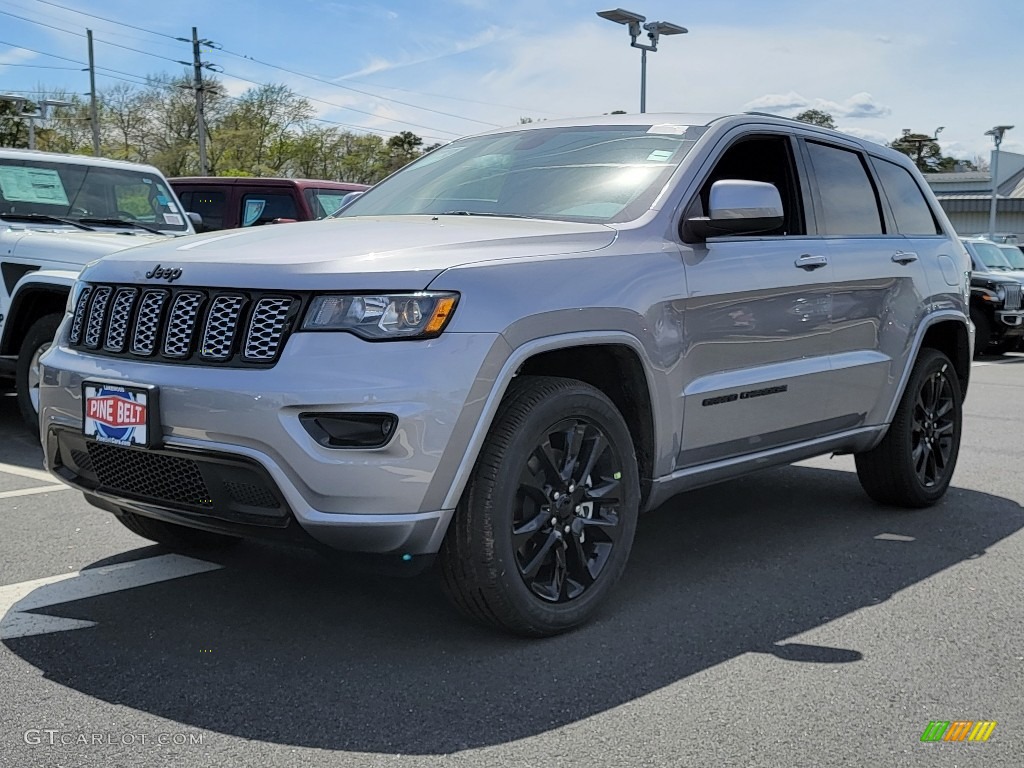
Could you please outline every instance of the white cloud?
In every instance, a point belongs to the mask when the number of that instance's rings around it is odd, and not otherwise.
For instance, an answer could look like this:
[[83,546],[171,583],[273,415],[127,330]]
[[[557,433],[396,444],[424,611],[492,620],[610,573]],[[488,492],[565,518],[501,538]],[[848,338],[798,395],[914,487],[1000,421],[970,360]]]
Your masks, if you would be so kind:
[[20,48],[13,48],[0,53],[0,66],[7,64],[18,64],[30,61],[36,57],[36,53]]
[[835,118],[875,118],[889,116],[892,111],[890,107],[877,103],[870,93],[864,92],[857,93],[841,102],[820,98],[807,98],[795,92],[791,92],[784,94],[768,94],[746,103],[745,109],[771,112],[779,114],[796,113],[811,108],[829,113]]

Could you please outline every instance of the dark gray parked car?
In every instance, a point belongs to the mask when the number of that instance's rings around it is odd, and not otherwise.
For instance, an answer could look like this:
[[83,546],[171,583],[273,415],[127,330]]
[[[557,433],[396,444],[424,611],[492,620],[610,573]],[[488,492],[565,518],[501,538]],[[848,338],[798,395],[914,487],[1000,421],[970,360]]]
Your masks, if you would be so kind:
[[43,366],[41,426],[49,469],[144,537],[178,548],[218,547],[255,534],[317,543],[352,553],[375,553],[412,571],[437,559],[446,588],[461,609],[480,620],[526,636],[562,632],[590,618],[624,571],[639,514],[688,489],[823,453],[853,453],[866,492],[880,503],[923,508],[944,496],[956,463],[973,340],[968,314],[970,260],[911,161],[882,146],[787,119],[749,115],[641,115],[536,123],[456,141],[423,157],[362,195],[333,220],[204,236],[110,256],[86,268]]

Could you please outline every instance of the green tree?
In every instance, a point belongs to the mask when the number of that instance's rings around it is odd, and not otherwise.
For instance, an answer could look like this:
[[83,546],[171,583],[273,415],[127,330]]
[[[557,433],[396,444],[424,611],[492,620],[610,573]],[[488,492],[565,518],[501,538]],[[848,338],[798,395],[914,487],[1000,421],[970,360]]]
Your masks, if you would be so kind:
[[24,102],[0,101],[0,147],[28,148],[28,128],[26,122],[19,117],[24,111],[33,112],[36,106],[30,102]]
[[974,164],[969,161],[961,161],[956,158],[943,155],[941,148],[934,136],[918,133],[906,130],[902,135],[889,143],[890,147],[910,157],[922,172],[946,172],[953,171],[959,164],[968,170],[976,169]]
[[808,109],[796,115],[794,119],[803,122],[834,130],[838,129],[831,114],[822,110],[812,109]]

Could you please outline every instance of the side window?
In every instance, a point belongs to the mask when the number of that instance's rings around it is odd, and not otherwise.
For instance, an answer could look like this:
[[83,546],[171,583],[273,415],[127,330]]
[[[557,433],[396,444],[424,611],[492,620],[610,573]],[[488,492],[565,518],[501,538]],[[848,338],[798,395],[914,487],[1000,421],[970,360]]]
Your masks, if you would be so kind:
[[894,163],[873,157],[873,162],[884,192],[892,209],[898,230],[905,235],[931,235],[942,233],[924,195],[910,172]]
[[807,145],[817,183],[822,207],[819,228],[824,235],[876,235],[884,233],[883,221],[876,191],[859,153],[836,147],[808,141]]
[[299,219],[296,203],[291,195],[276,193],[251,193],[243,196],[242,201],[242,221],[241,226],[245,227],[262,225],[267,224],[278,218]]
[[729,179],[755,181],[771,183],[779,190],[785,214],[784,224],[777,229],[757,234],[760,236],[781,236],[806,234],[803,212],[802,198],[797,178],[790,140],[787,136],[747,136],[728,147],[716,164],[702,186],[698,198],[692,202],[687,216],[700,215],[697,211],[698,206],[703,212],[708,211],[711,187],[716,181]]
[[196,190],[183,193],[179,193],[179,197],[186,210],[201,215],[203,222],[202,231],[218,230],[224,228],[225,193],[220,191],[212,191]]

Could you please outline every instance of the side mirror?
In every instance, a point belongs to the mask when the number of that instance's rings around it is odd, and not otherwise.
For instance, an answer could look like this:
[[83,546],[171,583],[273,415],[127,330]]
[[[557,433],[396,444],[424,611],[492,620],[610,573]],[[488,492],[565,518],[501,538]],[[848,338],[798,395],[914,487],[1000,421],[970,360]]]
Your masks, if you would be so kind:
[[193,212],[187,212],[186,214],[188,218],[191,222],[195,230],[198,232],[202,231],[203,221],[202,217],[200,214]]
[[753,234],[775,229],[784,223],[784,213],[780,193],[772,183],[732,179],[716,181],[711,187],[709,199],[709,215],[705,217],[692,217],[685,221],[686,231],[698,239],[731,234]]

